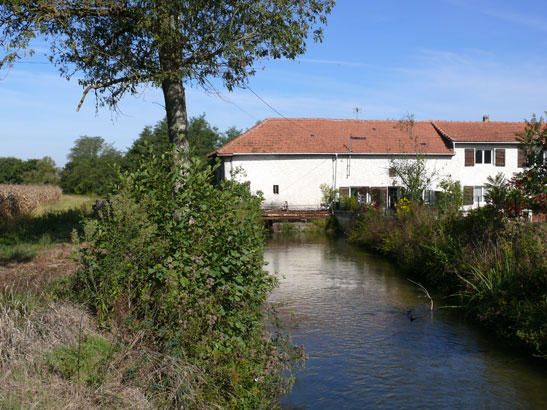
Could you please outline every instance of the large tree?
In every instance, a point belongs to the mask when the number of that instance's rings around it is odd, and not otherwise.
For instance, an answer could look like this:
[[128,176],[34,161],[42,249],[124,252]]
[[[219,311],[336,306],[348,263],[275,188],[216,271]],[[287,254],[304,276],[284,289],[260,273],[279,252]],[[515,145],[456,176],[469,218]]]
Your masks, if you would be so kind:
[[99,137],[94,137],[82,136],[76,140],[67,157],[68,161],[65,166],[61,174],[60,186],[65,193],[71,193],[84,194],[93,193],[103,195],[108,193],[116,181],[117,175],[117,168],[122,162],[123,158],[122,154],[111,145],[105,142],[103,138]]
[[38,36],[47,39],[51,46],[49,58],[59,68],[61,75],[69,79],[77,74],[83,93],[78,109],[90,91],[94,91],[98,105],[107,105],[115,110],[118,101],[127,93],[137,93],[141,84],[161,87],[164,96],[170,141],[176,144],[182,155],[188,152],[185,87],[192,84],[211,86],[210,79],[218,76],[229,90],[245,84],[249,76],[255,73],[253,66],[258,59],[286,57],[292,59],[305,52],[307,38],[311,34],[316,42],[323,37],[322,27],[336,0],[57,0],[0,0],[1,44],[7,52],[0,65],[8,65],[31,52],[31,40]]

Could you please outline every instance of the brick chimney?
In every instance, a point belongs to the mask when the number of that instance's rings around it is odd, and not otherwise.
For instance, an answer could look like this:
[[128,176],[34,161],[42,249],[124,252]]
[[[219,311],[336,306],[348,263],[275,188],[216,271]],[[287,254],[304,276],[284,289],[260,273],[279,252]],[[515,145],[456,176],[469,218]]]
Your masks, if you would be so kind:
[[484,123],[485,122],[489,122],[489,115],[483,115],[482,119]]

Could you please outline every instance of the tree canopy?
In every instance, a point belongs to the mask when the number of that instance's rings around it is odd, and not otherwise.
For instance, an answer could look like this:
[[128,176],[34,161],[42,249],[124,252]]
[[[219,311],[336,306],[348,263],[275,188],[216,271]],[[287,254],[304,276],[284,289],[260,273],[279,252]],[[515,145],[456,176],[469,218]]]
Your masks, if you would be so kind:
[[[205,113],[195,117],[190,117],[188,124],[188,137],[190,153],[195,156],[205,158],[207,154],[211,152],[240,135],[243,131],[234,126],[230,127],[224,132],[219,131],[217,127],[210,124],[205,117]],[[125,155],[123,168],[129,170],[136,170],[140,161],[148,155],[150,147],[152,153],[159,157],[161,154],[166,152],[169,146],[168,126],[166,118],[162,119],[153,126],[146,126],[134,142]]]
[[245,84],[249,76],[255,73],[254,64],[260,59],[294,58],[305,52],[308,35],[321,42],[326,18],[333,8],[335,0],[126,0],[0,0],[0,43],[7,52],[0,65],[5,66],[28,54],[32,54],[31,40],[37,36],[45,38],[51,46],[49,58],[68,80],[77,74],[79,84],[84,88],[79,108],[90,91],[95,93],[98,105],[106,105],[115,109],[119,100],[127,93],[133,94],[139,91],[139,84],[161,87],[164,95],[169,137],[183,154],[188,153],[187,123],[185,87],[190,84],[211,87],[210,78],[219,78],[229,90]]
[[67,157],[68,161],[61,175],[60,185],[65,193],[72,193],[83,194],[90,193],[103,194],[109,192],[118,175],[116,167],[121,164],[123,158],[122,154],[111,145],[106,143],[102,137],[93,137],[83,136],[76,140]]
[[514,178],[513,183],[522,193],[525,199],[526,206],[534,212],[547,213],[547,124],[542,116],[538,118],[533,114],[531,120],[526,122],[526,128],[518,137],[526,156],[526,169]]
[[58,170],[52,158],[47,156],[41,159],[31,159],[24,161],[20,159],[12,157],[4,157],[0,158],[0,184],[58,184]]

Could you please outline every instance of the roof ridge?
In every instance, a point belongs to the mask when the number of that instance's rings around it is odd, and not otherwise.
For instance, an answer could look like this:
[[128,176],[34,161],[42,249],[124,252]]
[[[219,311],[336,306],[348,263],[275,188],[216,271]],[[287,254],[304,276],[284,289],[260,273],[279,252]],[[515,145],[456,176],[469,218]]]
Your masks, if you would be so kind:
[[447,139],[451,142],[454,142],[453,138],[449,135],[440,127],[434,122],[436,121],[430,121],[432,125],[437,131],[443,137]]
[[490,121],[492,120],[486,121],[482,121],[462,120],[430,120],[433,122],[442,122],[457,123],[484,124],[494,123],[499,124],[504,124],[502,123],[511,124],[522,124],[526,122],[524,121]]

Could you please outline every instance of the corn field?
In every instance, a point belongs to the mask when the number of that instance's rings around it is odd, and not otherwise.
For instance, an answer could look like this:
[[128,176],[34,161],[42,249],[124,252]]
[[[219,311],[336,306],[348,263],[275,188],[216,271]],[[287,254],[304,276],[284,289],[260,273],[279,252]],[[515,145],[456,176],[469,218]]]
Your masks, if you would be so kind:
[[60,188],[56,186],[46,185],[14,185],[0,184],[0,217],[7,218],[12,218],[22,213],[27,213],[42,205],[54,203],[60,200],[62,192]]

